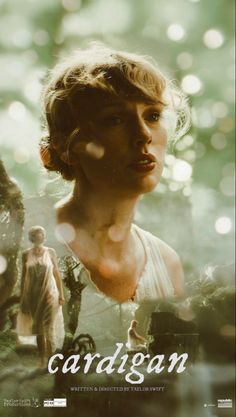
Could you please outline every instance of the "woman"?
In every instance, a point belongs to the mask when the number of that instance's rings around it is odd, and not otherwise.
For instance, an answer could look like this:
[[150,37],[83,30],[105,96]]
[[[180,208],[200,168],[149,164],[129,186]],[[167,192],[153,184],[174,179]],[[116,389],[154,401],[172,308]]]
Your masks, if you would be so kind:
[[127,339],[126,347],[128,348],[129,352],[133,352],[137,351],[145,353],[147,353],[147,341],[141,336],[137,333],[136,328],[138,324],[139,323],[135,320],[132,320],[129,328],[127,334]]
[[21,300],[17,323],[17,330],[18,334],[23,336],[36,335],[40,358],[40,364],[43,366],[47,358],[57,347],[61,347],[64,339],[64,330],[62,310],[61,306],[64,302],[63,289],[60,275],[57,264],[57,258],[54,249],[44,246],[45,236],[45,231],[43,227],[39,226],[32,226],[28,233],[30,242],[32,243],[32,247],[23,252],[22,257]]
[[[77,51],[74,56],[57,65],[51,74],[43,95],[48,134],[42,141],[40,147],[41,156],[45,166],[50,170],[60,172],[65,179],[74,181],[74,191],[57,209],[57,219],[60,231],[70,250],[84,265],[88,274],[87,286],[82,295],[82,303],[77,333],[88,332],[98,341],[111,327],[114,340],[122,336],[124,340],[134,312],[131,303],[138,305],[138,322],[147,322],[148,304],[161,298],[181,295],[183,288],[183,274],[179,257],[173,249],[156,237],[133,224],[135,209],[141,196],[155,188],[159,182],[163,168],[168,136],[185,132],[188,126],[188,111],[185,99],[156,67],[145,58],[137,55],[113,50],[101,45],[93,44],[89,49]],[[132,312],[131,316],[124,314],[123,310]],[[143,327],[143,334],[146,330],[146,323]]]

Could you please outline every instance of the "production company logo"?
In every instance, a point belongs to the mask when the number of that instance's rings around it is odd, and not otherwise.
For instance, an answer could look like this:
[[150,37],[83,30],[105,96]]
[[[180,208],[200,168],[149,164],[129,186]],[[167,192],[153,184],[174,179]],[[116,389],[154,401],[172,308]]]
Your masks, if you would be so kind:
[[217,403],[218,408],[232,408],[233,404],[232,403],[232,399],[219,399],[218,398]]
[[52,399],[45,399],[43,403],[43,406],[46,407],[67,407],[67,399],[65,398],[56,398]]

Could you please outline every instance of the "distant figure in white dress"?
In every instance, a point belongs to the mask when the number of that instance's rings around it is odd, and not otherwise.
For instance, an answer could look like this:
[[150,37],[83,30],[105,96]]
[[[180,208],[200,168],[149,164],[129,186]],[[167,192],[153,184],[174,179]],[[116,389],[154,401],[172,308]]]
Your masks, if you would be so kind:
[[61,307],[64,302],[63,288],[61,279],[57,264],[56,254],[54,249],[44,246],[45,236],[45,230],[40,226],[33,226],[29,231],[29,239],[32,243],[32,247],[23,252],[22,257],[21,299],[20,304],[20,308],[17,319],[17,332],[19,336],[25,336],[36,335],[37,343],[40,356],[40,363],[43,367],[47,359],[57,347],[61,347],[64,339],[64,321]]
[[128,351],[137,351],[145,353],[147,352],[147,343],[146,339],[138,334],[136,328],[138,323],[137,320],[132,320],[129,328],[127,334],[128,340],[126,344]]

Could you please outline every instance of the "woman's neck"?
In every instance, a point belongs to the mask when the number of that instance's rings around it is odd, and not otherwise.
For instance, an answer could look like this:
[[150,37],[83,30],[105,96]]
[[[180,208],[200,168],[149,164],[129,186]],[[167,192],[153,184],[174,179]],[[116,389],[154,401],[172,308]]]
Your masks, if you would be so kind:
[[[142,245],[134,232],[131,228],[138,197],[127,198],[100,192],[83,192],[80,188],[79,192],[75,189],[73,194],[67,203],[58,210],[58,223],[68,223],[74,228],[75,236],[74,240],[67,242],[68,246],[81,261],[90,272],[90,276],[100,290],[106,294],[114,298],[122,301],[129,298],[134,292],[145,261],[145,256]],[[63,237],[66,242],[66,237]]]
[[36,244],[38,243],[34,243],[32,247],[34,248],[32,249],[43,249],[44,248],[44,244],[42,243]]
[[[121,197],[100,191],[79,189],[75,187],[73,194],[67,202],[58,209],[58,223],[68,223],[74,228],[75,234],[75,240],[67,244],[77,256],[79,256],[82,262],[91,257],[99,259],[103,258],[118,261],[124,258],[124,254],[130,254],[134,246],[134,237],[131,231],[135,208],[138,200],[137,196],[130,198]],[[66,242],[66,236],[62,236]]]
[[110,243],[117,243],[126,239],[130,233],[131,225],[133,221],[135,208],[138,201],[138,196],[130,197],[118,196],[114,194],[93,190],[84,190],[75,186],[73,194],[68,204],[72,226],[78,228],[86,229],[90,236],[101,239]]

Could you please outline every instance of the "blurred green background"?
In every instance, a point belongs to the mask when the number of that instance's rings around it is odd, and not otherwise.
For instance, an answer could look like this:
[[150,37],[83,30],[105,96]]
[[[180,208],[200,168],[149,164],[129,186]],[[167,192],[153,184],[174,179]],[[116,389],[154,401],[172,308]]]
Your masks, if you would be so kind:
[[[38,141],[42,133],[40,94],[43,80],[48,69],[52,67],[59,57],[76,48],[86,46],[90,40],[100,40],[114,47],[153,56],[162,68],[172,79],[176,79],[188,95],[192,110],[192,129],[174,146],[169,149],[162,181],[155,191],[142,199],[136,221],[162,238],[179,252],[189,275],[196,269],[202,269],[210,265],[230,263],[234,256],[234,77],[234,0],[49,0],[0,0],[1,23],[0,42],[1,55],[0,59],[1,77],[0,81],[1,99],[0,117],[1,131],[0,137],[1,157],[10,176],[15,178],[24,194],[26,210],[26,227],[39,223],[47,228],[50,244],[57,246],[53,226],[53,204],[70,189],[70,184],[63,183],[56,174],[46,173],[41,167],[38,155]],[[25,237],[23,246],[28,245]]]

